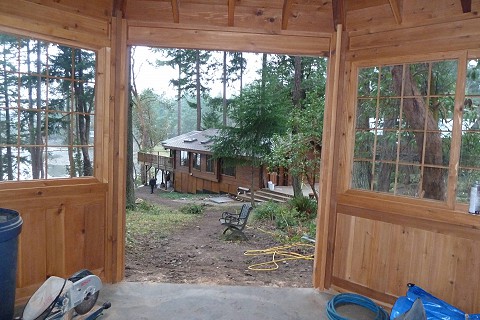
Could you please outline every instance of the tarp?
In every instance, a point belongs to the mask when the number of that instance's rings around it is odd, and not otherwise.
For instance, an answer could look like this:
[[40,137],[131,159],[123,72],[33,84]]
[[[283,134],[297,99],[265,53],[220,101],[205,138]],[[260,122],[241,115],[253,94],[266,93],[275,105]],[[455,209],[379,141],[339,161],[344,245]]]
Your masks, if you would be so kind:
[[411,309],[414,303],[418,298],[422,301],[426,314],[428,320],[463,320],[467,319],[472,320],[480,320],[480,314],[468,314],[457,308],[434,296],[416,285],[409,284],[406,296],[399,297],[393,306],[390,318],[392,320],[404,314]]

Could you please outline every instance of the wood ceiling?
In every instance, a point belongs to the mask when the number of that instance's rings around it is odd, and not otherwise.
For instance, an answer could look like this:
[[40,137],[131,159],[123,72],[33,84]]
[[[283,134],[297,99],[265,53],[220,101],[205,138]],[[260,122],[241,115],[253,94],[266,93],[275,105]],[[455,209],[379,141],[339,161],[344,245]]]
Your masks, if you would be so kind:
[[[113,0],[113,15],[122,16],[129,20],[175,25],[181,28],[192,28],[196,26],[206,26],[214,28],[239,28],[243,30],[261,31],[267,33],[303,32],[307,33],[332,32],[337,24],[342,24],[348,28],[353,29],[368,22],[373,23],[380,20],[384,23],[388,20],[388,24],[399,25],[405,21],[404,15],[417,11],[427,14],[432,10],[443,9],[435,7],[435,1],[399,0]],[[453,14],[472,13],[472,0],[451,0],[446,10]],[[434,18],[433,12],[430,17]],[[473,1],[478,4],[478,0]]]

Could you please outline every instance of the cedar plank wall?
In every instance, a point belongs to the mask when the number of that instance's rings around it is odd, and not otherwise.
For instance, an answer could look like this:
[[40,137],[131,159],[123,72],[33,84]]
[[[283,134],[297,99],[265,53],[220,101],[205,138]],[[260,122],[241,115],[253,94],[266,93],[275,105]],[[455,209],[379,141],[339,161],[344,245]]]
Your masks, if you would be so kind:
[[[115,200],[113,179],[124,176],[124,163],[118,159],[123,153],[125,140],[118,132],[125,129],[121,127],[121,107],[116,114],[113,110],[122,92],[110,90],[115,84],[111,74],[120,72],[115,68],[115,62],[111,63],[111,9],[112,5],[110,0],[81,1],[71,0],[62,1],[48,0],[29,1],[21,0],[0,0],[0,31],[97,50],[98,54],[97,105],[96,110],[95,177],[89,178],[29,181],[0,183],[0,207],[10,208],[19,212],[24,221],[19,243],[19,249],[16,298],[18,303],[24,301],[51,275],[66,277],[83,268],[88,268],[107,282],[118,281],[123,278],[123,229],[122,200]],[[123,198],[121,191],[124,187],[120,180],[120,192],[116,191]],[[121,138],[112,139],[113,135]],[[115,85],[120,88],[122,83]]]
[[391,9],[387,1],[377,6],[362,10],[361,1],[348,1],[347,32],[349,40],[344,58],[345,68],[343,83],[344,91],[348,90],[348,101],[339,106],[338,114],[346,114],[337,118],[337,151],[334,172],[340,172],[336,181],[336,202],[329,214],[336,223],[335,230],[330,230],[329,241],[334,244],[327,254],[327,259],[333,259],[332,268],[326,271],[326,277],[334,288],[357,292],[387,303],[393,303],[397,296],[405,295],[407,282],[416,283],[439,297],[469,313],[480,313],[480,218],[464,214],[467,210],[465,205],[456,211],[438,203],[421,200],[391,197],[372,193],[348,190],[354,120],[354,97],[356,90],[355,66],[384,61],[403,62],[417,59],[422,60],[439,59],[445,56],[465,58],[469,49],[480,49],[480,21],[476,13],[480,8],[480,1],[472,1],[472,13],[462,14],[460,1],[447,0],[425,1],[403,0],[402,23],[398,25],[393,18]]

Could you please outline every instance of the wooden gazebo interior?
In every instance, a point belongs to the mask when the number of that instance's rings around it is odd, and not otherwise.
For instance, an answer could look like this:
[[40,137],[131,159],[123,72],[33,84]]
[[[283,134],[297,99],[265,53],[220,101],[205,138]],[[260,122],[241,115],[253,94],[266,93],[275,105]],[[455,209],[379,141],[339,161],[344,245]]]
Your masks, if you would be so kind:
[[[480,312],[480,217],[466,214],[468,204],[457,203],[451,195],[443,202],[354,189],[350,187],[352,167],[358,70],[362,67],[450,59],[458,62],[459,75],[465,75],[464,67],[468,58],[480,58],[480,0],[268,0],[0,0],[0,31],[7,33],[95,50],[97,58],[94,176],[89,178],[40,180],[0,183],[0,206],[20,211],[24,224],[20,239],[16,297],[19,302],[25,300],[51,275],[67,276],[82,268],[90,269],[107,282],[118,282],[124,278],[125,189],[129,46],[143,45],[147,46],[259,52],[329,57],[327,100],[325,114],[319,209],[313,287],[320,289],[329,288],[363,294],[389,306],[405,292],[407,283],[412,282],[467,312]],[[460,110],[463,105],[462,83],[458,81],[454,107]],[[449,192],[454,193],[455,184],[449,185]]]

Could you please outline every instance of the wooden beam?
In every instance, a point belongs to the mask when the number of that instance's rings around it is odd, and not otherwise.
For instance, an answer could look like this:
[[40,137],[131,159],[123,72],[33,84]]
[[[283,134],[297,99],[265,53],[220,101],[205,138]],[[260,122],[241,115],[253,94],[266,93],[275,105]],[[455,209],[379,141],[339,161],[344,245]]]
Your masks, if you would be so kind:
[[399,3],[397,0],[389,0],[389,1],[391,8],[393,14],[397,24],[401,24],[402,20]]
[[232,27],[233,26],[234,26],[235,1],[236,0],[228,0],[228,26]]
[[173,19],[174,23],[179,23],[179,0],[171,0],[172,10],[173,15]]
[[126,10],[126,6],[127,0],[114,0],[113,3],[113,8],[112,15],[115,17],[123,18],[125,15]]
[[335,233],[335,222],[336,216],[334,207],[335,205],[335,182],[333,176],[335,165],[335,151],[338,143],[337,138],[337,113],[339,106],[339,97],[342,91],[341,85],[342,77],[342,51],[345,50],[342,45],[343,33],[343,28],[340,24],[336,29],[337,33],[332,35],[327,79],[326,105],[324,117],[325,121],[323,130],[321,158],[322,160],[320,172],[320,187],[316,225],[317,228],[313,280],[313,286],[318,289],[326,289],[330,287],[332,274],[333,256],[333,248]]
[[344,4],[344,0],[332,0],[333,21],[334,25],[335,31],[338,31],[336,26],[345,26],[345,15]]
[[288,22],[291,15],[292,7],[292,1],[294,0],[284,0],[282,12],[282,30],[286,30],[288,26]]
[[327,35],[312,37],[312,36],[272,34],[261,34],[237,32],[191,29],[179,29],[159,27],[155,28],[148,26],[134,26],[130,25],[128,32],[128,45],[140,45],[161,47],[168,48],[174,47],[188,49],[195,49],[199,48],[211,50],[244,51],[265,53],[292,54],[311,56],[325,56],[329,50],[330,46],[330,39]]
[[473,1],[469,0],[459,0],[461,1],[462,9],[463,13],[467,13],[471,12],[471,2]]

